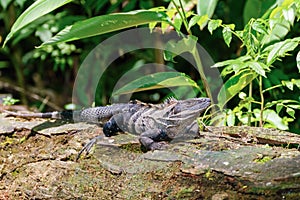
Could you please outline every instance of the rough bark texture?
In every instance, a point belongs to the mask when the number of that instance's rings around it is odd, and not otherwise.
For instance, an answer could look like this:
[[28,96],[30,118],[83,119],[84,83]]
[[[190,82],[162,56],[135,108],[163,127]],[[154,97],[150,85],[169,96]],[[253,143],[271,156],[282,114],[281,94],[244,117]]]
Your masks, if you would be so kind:
[[299,150],[300,136],[291,133],[270,129],[243,127],[209,127],[214,132],[202,132],[199,139],[188,140],[184,138],[177,138],[169,144],[165,150],[143,153],[135,135],[122,134],[109,138],[100,139],[94,149],[93,153],[75,162],[75,157],[85,143],[95,136],[103,134],[101,127],[83,123],[72,124],[59,121],[49,121],[36,119],[28,120],[13,118],[6,118],[0,114],[0,199],[127,199],[212,199],[216,200],[227,199],[299,199],[300,193],[300,154]]

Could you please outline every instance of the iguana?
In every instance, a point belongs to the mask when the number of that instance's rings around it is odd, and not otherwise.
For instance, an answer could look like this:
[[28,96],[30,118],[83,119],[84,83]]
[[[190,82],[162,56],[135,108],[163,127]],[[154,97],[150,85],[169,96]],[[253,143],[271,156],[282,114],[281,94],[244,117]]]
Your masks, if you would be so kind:
[[[76,122],[83,122],[103,124],[103,131],[105,136],[109,137],[121,131],[139,135],[139,141],[146,150],[162,149],[165,141],[170,141],[177,135],[184,133],[198,133],[199,129],[196,119],[199,115],[207,109],[210,104],[210,98],[193,98],[185,100],[178,100],[171,98],[160,104],[149,104],[134,100],[127,103],[119,103],[101,107],[96,107],[75,111],[69,111],[41,113],[32,113],[26,114],[6,111],[11,116],[26,118],[46,118],[68,120],[73,120]],[[93,139],[80,151],[79,156],[84,150],[88,153],[96,141],[97,137]]]

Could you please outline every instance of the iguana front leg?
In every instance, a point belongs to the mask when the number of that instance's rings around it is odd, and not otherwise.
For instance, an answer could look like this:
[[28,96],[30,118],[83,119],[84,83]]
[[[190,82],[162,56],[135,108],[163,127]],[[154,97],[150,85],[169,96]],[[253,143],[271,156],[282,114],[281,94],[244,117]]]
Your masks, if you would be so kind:
[[119,127],[117,123],[114,118],[113,116],[111,119],[104,124],[103,128],[103,132],[106,137],[109,137],[114,135],[118,132],[122,131]]
[[150,150],[163,149],[165,145],[165,143],[160,141],[169,141],[172,139],[167,135],[166,131],[159,129],[151,129],[153,130],[148,130],[142,133],[140,136],[139,140],[140,142],[146,150]]

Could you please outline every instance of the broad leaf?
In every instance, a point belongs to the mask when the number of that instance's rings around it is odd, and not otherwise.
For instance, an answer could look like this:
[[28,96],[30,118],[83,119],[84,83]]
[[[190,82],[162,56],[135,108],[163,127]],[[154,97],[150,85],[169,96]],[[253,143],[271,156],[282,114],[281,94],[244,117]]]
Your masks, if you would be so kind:
[[[284,123],[284,121],[275,111],[270,109],[267,109],[263,111],[263,121],[270,123],[273,126],[271,127],[275,127],[281,130],[288,130],[288,126]],[[255,109],[254,112],[255,117],[258,119],[260,118],[260,111],[259,109]],[[268,125],[266,124],[263,126],[268,127]]]
[[249,70],[243,70],[245,71],[241,71],[237,74],[233,75],[230,79],[225,82],[221,89],[219,94],[218,95],[218,101],[221,108],[225,105],[226,101],[227,102],[237,94],[245,87],[255,78],[257,77],[257,74],[252,72]]
[[196,37],[191,35],[186,38],[181,39],[183,40],[177,41],[169,41],[166,46],[166,50],[164,52],[164,59],[168,61],[174,61],[173,58],[185,52],[192,52],[192,50],[196,48],[197,40],[197,38]]
[[15,33],[30,23],[44,15],[72,1],[73,0],[37,0],[21,14],[13,25],[10,32],[7,36],[3,44],[3,48],[5,46],[8,41],[12,38]]
[[298,45],[299,43],[300,38],[298,36],[297,38],[289,39],[286,40],[281,42],[278,42],[274,44],[267,47],[263,52],[265,52],[270,51],[270,52],[267,59],[267,64],[269,65],[273,63],[274,61],[280,57],[285,56],[287,52],[294,50]]
[[87,19],[87,20],[80,21],[72,25],[67,27],[61,31],[56,35],[49,40],[43,43],[41,46],[76,40],[98,35],[123,29],[153,22],[157,22],[162,21],[168,22],[168,18],[165,12],[142,10],[134,11],[125,13],[119,13],[99,16]]
[[247,0],[244,7],[243,16],[244,24],[247,24],[250,19],[253,18],[258,18],[262,17],[265,12],[273,6],[276,2],[276,0]]
[[133,81],[127,84],[121,88],[116,91],[113,92],[113,95],[118,95],[149,90],[157,89],[161,88],[165,88],[181,86],[188,86],[198,89],[196,90],[200,90],[199,87],[196,82],[195,82],[190,78],[183,73],[175,72],[160,72],[158,73],[152,74],[144,76]]

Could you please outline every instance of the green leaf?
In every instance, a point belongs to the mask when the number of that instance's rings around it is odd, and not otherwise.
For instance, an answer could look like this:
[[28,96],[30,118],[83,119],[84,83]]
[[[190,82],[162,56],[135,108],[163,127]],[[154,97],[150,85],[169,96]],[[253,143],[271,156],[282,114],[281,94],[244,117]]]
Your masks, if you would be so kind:
[[0,3],[4,11],[5,10],[6,10],[8,6],[12,1],[13,0],[0,0]]
[[291,104],[287,106],[294,109],[300,109],[300,105],[295,105]]
[[208,19],[209,19],[207,15],[199,16],[198,15],[193,17],[192,17],[190,21],[189,22],[189,26],[188,24],[189,29],[196,24],[198,24],[199,25],[201,30],[204,28],[207,23]]
[[200,27],[200,30],[203,30],[206,25],[208,21],[209,20],[208,15],[205,15],[201,16],[201,17],[197,22],[197,23]]
[[300,79],[291,79],[292,82],[295,86],[296,84],[296,88],[297,86],[300,90]]
[[[207,18],[212,18],[213,15],[217,4],[218,2],[218,0],[198,0],[197,7],[197,13],[200,17],[201,16],[207,15],[209,17]],[[206,25],[208,21],[208,19],[205,23],[204,22],[202,27],[203,29]]]
[[225,104],[227,102],[236,95],[245,87],[254,79],[257,77],[257,74],[252,72],[249,70],[243,70],[245,71],[240,71],[240,72],[234,75],[228,80],[225,82],[220,91],[218,95],[218,101],[220,105],[221,109]]
[[296,60],[298,71],[300,74],[300,51],[297,53]]
[[267,59],[267,65],[270,65],[278,58],[286,55],[286,53],[293,50],[298,46],[299,42],[299,38],[295,38],[291,39],[288,39],[284,41],[275,43],[275,44],[269,46],[263,51],[265,52],[270,51],[270,52]]
[[215,30],[219,27],[221,26],[222,22],[222,20],[218,20],[220,19],[216,20],[210,20],[208,24],[208,29],[211,34],[212,34],[214,30]]
[[294,86],[293,82],[289,81],[282,81],[282,84],[288,88],[288,89],[293,90],[293,84]]
[[127,84],[113,93],[113,95],[118,95],[149,90],[172,87],[183,86],[188,86],[198,89],[196,90],[200,90],[200,89],[196,82],[195,82],[190,78],[183,73],[175,72],[160,72],[148,75],[147,75],[137,79]]
[[[265,121],[271,124],[273,126],[271,127],[277,128],[281,130],[288,130],[288,126],[284,123],[284,121],[275,111],[270,109],[267,109],[263,111],[263,121]],[[256,118],[259,119],[260,117],[260,111],[259,109],[255,109],[254,112]],[[264,125],[267,126],[267,124]]]
[[260,62],[256,62],[252,61],[253,62],[249,62],[249,67],[252,69],[258,74],[266,78],[265,72],[267,72],[264,70],[268,68],[265,64]]
[[235,124],[235,113],[230,110],[231,112],[227,115],[226,120],[228,126],[234,126]]
[[288,21],[292,26],[294,23],[295,18],[295,14],[296,14],[293,6],[292,6],[288,9],[283,9],[282,12],[283,15],[286,21]]
[[265,12],[269,9],[270,9],[272,5],[276,3],[276,0],[247,0],[244,7],[243,16],[244,24],[247,24],[250,19],[253,18],[258,18],[262,17]]
[[37,0],[21,14],[13,25],[3,44],[3,48],[9,40],[13,37],[15,33],[30,23],[44,15],[68,3],[72,1],[73,0]]
[[196,47],[197,41],[197,37],[191,35],[186,38],[184,38],[181,40],[177,42],[173,41],[172,40],[168,42],[166,46],[166,50],[164,52],[164,59],[168,61],[173,61],[173,58],[185,52],[190,52]]
[[263,34],[267,34],[267,30],[266,28],[262,23],[262,21],[259,21],[257,20],[253,22],[252,26],[253,30],[257,31],[259,33]]
[[278,103],[277,105],[276,103],[276,113],[278,113],[279,114],[282,109],[284,105],[282,103]]
[[189,22],[188,29],[189,27],[189,29],[193,26],[200,20],[201,16],[195,15],[197,16],[193,16]]
[[224,40],[228,47],[230,46],[230,43],[232,39],[232,33],[230,28],[228,27],[224,27],[222,32],[223,34],[223,36]]
[[271,32],[267,35],[266,36],[267,39],[263,39],[266,40],[266,44],[272,43],[276,41],[279,41],[285,37],[289,31],[291,26],[289,22],[284,19],[276,18],[274,19],[270,19],[269,22],[271,30]]
[[79,21],[72,25],[67,27],[61,31],[56,35],[49,40],[43,43],[40,47],[47,45],[76,40],[98,35],[122,29],[132,27],[153,22],[159,22],[161,21],[168,22],[168,18],[165,12],[142,10],[134,11],[125,13],[119,13],[99,16],[87,19],[88,20]]
[[235,64],[239,64],[246,61],[251,59],[251,56],[247,55],[243,56],[242,56],[236,59],[225,60],[225,61],[220,62],[216,63],[212,66],[210,67],[213,68],[222,67],[228,65]]
[[294,117],[295,113],[295,110],[291,108],[287,107],[286,111],[291,117],[295,119],[295,115]]

